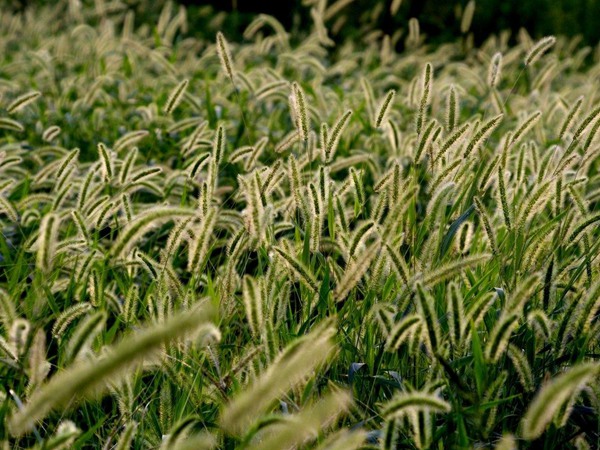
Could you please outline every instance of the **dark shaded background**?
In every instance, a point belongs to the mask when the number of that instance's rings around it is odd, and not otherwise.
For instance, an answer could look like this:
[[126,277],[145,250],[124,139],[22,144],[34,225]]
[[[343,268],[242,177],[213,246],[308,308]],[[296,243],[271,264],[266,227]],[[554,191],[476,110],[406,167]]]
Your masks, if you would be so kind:
[[[472,29],[476,39],[483,40],[490,34],[506,29],[516,32],[520,27],[524,27],[535,37],[551,34],[562,34],[570,36],[581,35],[587,44],[596,45],[600,40],[600,0],[477,0]],[[378,1],[372,0],[355,0],[353,4],[344,9],[344,13],[350,12],[349,16],[353,18],[344,29],[344,33],[350,35],[359,31],[368,21],[367,17],[379,2],[384,5],[382,14],[373,26],[377,26],[390,34],[400,27],[404,27],[410,17],[417,17],[421,25],[421,30],[433,39],[450,40],[454,39],[459,31],[460,20],[457,16],[457,8],[466,5],[467,1],[439,0],[403,0],[400,10],[395,17],[391,17],[389,10],[391,0]],[[214,0],[209,2],[217,8],[229,11],[236,11],[241,15],[256,12],[263,12],[274,15],[288,27],[292,25],[294,15],[298,14],[308,22],[309,15],[306,7],[302,7],[300,0],[292,0],[285,2],[278,2],[247,0]],[[203,2],[188,1],[181,2],[188,5],[196,5]]]
[[[471,30],[474,34],[475,42],[479,43],[492,33],[507,29],[513,30],[513,37],[520,27],[525,27],[534,38],[552,34],[563,34],[569,36],[581,35],[584,44],[596,46],[600,40],[600,0],[478,0]],[[422,33],[427,34],[427,43],[437,43],[455,39],[460,31],[460,12],[468,0],[403,0],[400,10],[393,18],[388,10],[392,0],[357,0],[342,10],[341,15],[347,15],[346,22],[338,34],[331,36],[336,40],[359,37],[370,30],[381,29],[388,34],[392,34],[400,28],[405,28],[409,17],[419,18]],[[311,26],[310,9],[302,4],[302,0],[206,0],[202,1],[174,0],[173,4],[186,4],[191,26],[198,25],[198,30],[207,17],[206,6],[211,6],[214,12],[227,11],[231,13],[221,26],[230,39],[241,39],[241,33],[257,12],[274,15],[289,29],[300,32]],[[4,8],[23,9],[28,5],[53,3],[53,0],[0,0]],[[137,11],[139,20],[149,19],[160,11],[166,0],[157,0],[151,3],[152,7]],[[140,8],[139,0],[123,0],[132,8]],[[373,18],[373,12],[380,7],[382,12]],[[93,0],[80,0],[84,3],[93,4]],[[327,26],[337,19],[333,18]],[[328,5],[335,1],[329,0]]]

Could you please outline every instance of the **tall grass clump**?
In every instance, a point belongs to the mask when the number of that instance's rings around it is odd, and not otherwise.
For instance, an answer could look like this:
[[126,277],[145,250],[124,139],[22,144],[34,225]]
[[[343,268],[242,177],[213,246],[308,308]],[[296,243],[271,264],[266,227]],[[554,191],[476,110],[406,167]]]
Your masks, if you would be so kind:
[[[599,442],[600,368],[600,94],[596,87],[600,66],[600,53],[563,36],[532,37],[525,31],[474,40],[480,5],[473,1],[457,3],[456,41],[433,47],[414,16],[394,35],[374,32],[352,41],[335,42],[352,12],[350,1],[305,1],[307,26],[287,29],[271,15],[257,15],[239,36],[226,27],[230,16],[212,14],[209,7],[187,9],[172,2],[81,2],[62,0],[16,12],[7,8],[0,16],[0,437],[2,448],[252,448],[385,449],[408,448],[597,448]],[[397,12],[405,5],[395,0],[384,11]]]

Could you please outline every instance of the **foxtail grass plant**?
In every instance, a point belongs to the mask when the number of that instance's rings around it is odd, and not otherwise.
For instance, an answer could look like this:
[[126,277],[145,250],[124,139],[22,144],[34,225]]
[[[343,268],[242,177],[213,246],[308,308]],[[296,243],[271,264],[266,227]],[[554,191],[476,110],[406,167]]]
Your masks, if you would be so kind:
[[[236,40],[226,15],[212,15],[208,7],[187,9],[172,2],[83,2],[63,0],[0,15],[0,441],[2,448],[207,448],[389,449],[404,448],[595,448],[599,447],[600,262],[600,52],[563,36],[532,37],[525,31],[473,39],[481,6],[475,1],[456,2],[456,40],[437,47],[429,43],[422,16],[407,20],[402,33],[369,32],[351,42],[339,38],[356,2],[305,0],[307,27],[287,29],[274,17],[258,14]],[[404,3],[378,1],[365,17],[401,13]]]

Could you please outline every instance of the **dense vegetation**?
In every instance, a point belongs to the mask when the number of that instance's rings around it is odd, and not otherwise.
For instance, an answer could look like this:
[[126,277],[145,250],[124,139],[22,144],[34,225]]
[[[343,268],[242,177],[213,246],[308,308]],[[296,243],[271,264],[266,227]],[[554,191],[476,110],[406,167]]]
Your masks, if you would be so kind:
[[[522,29],[511,46],[508,33],[490,37],[477,49],[470,34],[473,1],[460,19],[461,36],[452,44],[429,47],[414,18],[394,37],[375,33],[334,47],[327,28],[338,10],[313,1],[313,28],[304,36],[291,36],[274,18],[260,14],[244,32],[244,42],[228,42],[224,35],[188,29],[186,10],[167,4],[154,22],[140,22],[122,3],[97,1],[92,9],[67,0],[52,6],[0,16],[0,377],[0,436],[6,448],[277,448],[597,448],[599,443],[600,371],[600,144],[600,53],[563,37],[534,40]],[[217,30],[223,17],[205,18]],[[400,38],[404,52],[395,53]]]

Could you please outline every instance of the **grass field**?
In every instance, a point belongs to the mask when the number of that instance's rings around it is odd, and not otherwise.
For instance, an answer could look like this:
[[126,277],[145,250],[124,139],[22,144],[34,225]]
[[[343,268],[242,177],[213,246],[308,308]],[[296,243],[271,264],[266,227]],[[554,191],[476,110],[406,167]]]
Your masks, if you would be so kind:
[[311,2],[313,25],[304,35],[291,35],[271,16],[257,16],[237,43],[218,32],[225,16],[203,16],[204,29],[194,29],[184,9],[168,3],[154,22],[142,23],[123,3],[98,1],[89,8],[74,0],[20,14],[0,13],[0,438],[5,448],[206,449],[341,449],[600,448],[600,51],[559,36],[537,39],[523,30],[516,36],[490,36],[479,49],[472,46],[470,6],[462,14],[461,33],[454,42],[432,48],[414,18],[393,36],[371,33],[361,41],[335,44],[327,33],[346,12],[343,3]]

